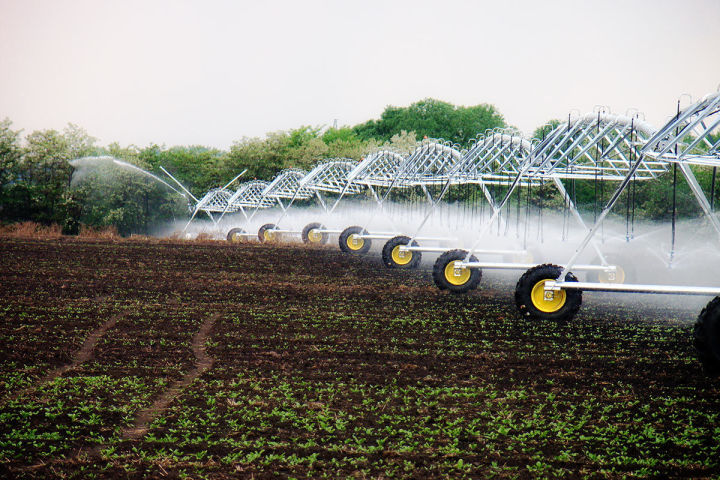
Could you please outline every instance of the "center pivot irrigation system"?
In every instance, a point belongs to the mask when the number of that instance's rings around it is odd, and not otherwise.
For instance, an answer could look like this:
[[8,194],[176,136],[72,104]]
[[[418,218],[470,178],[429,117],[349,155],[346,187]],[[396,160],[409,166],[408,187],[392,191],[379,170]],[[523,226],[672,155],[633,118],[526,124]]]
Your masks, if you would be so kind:
[[[633,156],[633,145],[650,137],[651,128],[639,119],[598,112],[576,118],[570,118],[550,132],[543,140],[529,142],[504,135],[481,138],[475,148],[485,155],[475,157],[471,155],[458,171],[460,175],[473,174],[481,179],[497,177],[497,172],[513,177],[502,199],[493,203],[493,214],[481,227],[471,248],[451,250],[442,254],[435,263],[433,277],[438,287],[460,293],[474,289],[480,281],[480,269],[526,270],[536,265],[527,261],[491,262],[477,260],[475,254],[497,254],[501,251],[482,250],[478,248],[494,225],[516,189],[523,185],[528,186],[528,195],[534,183],[552,182],[561,195],[568,213],[582,229],[589,230],[562,181],[582,179],[602,182],[623,180],[630,169]],[[574,265],[576,270],[591,272],[610,283],[625,280],[622,267],[609,264],[599,245],[591,242],[599,264]],[[667,169],[659,162],[642,161],[642,166],[633,174],[636,180],[656,178]],[[502,160],[501,168],[486,170],[486,155],[494,161]],[[425,251],[429,249],[402,245],[400,250]],[[522,248],[527,249],[527,223],[526,221]],[[525,258],[532,260],[526,249]],[[502,165],[511,166],[507,170]]]
[[[284,229],[280,227],[281,223],[288,215],[292,206],[299,200],[307,200],[314,196],[317,200],[325,214],[326,222],[332,214],[343,195],[360,193],[362,189],[361,185],[348,184],[346,180],[349,173],[354,169],[356,162],[346,159],[330,159],[315,166],[308,174],[295,178],[293,185],[288,183],[283,195],[288,200],[288,204],[282,208],[280,216],[276,222],[261,226],[258,235],[261,242],[275,239],[277,234],[283,234],[300,235],[304,243],[327,243],[330,234],[340,233],[327,228],[322,222],[314,222],[307,225],[301,230]],[[271,185],[264,193],[265,196],[277,194]],[[328,201],[332,199],[332,195],[340,195],[328,209]],[[329,198],[323,197],[324,192]]]
[[[693,172],[691,165],[713,167],[713,191],[716,169],[720,164],[720,140],[711,136],[720,127],[720,93],[714,93],[681,110],[660,129],[656,130],[637,117],[628,117],[599,112],[568,120],[528,148],[525,142],[503,135],[485,136],[471,149],[446,182],[440,199],[452,184],[470,180],[472,171],[481,181],[485,175],[497,175],[500,165],[514,165],[517,171],[502,200],[494,204],[491,219],[483,224],[470,250],[451,250],[442,254],[434,264],[433,277],[438,287],[456,292],[467,292],[479,284],[481,268],[527,270],[517,282],[515,294],[516,305],[523,315],[537,319],[571,320],[580,308],[583,290],[590,291],[720,296],[720,287],[623,283],[625,275],[621,267],[609,264],[594,239],[610,211],[625,193],[629,200],[636,181],[656,179],[672,168],[674,188],[679,169],[713,229],[720,237],[720,223]],[[578,223],[588,231],[566,264],[526,264],[519,262],[481,262],[473,255],[480,252],[478,246],[500,215],[516,188],[535,179],[553,181],[565,199]],[[615,181],[619,184],[591,227],[587,228],[562,183],[562,179]],[[703,364],[710,372],[720,372],[720,297],[715,297],[701,313],[695,328],[695,344]],[[417,246],[415,236],[431,213],[430,211],[413,236],[393,239],[398,250],[411,253],[434,250]],[[600,265],[579,265],[578,260],[589,244],[595,249],[600,261]],[[475,162],[484,156],[475,152],[487,152],[487,156],[501,163],[486,171],[475,166]],[[586,270],[597,274],[596,281],[579,282],[571,270]],[[672,239],[673,251],[675,240],[675,199],[673,195]]]
[[[198,199],[180,182],[163,167],[159,168],[187,194],[188,200],[192,199],[196,203],[190,206],[191,216],[189,220],[183,229],[184,234],[199,212],[203,212],[209,217],[215,228],[218,228],[219,223],[223,216],[228,212],[244,211],[241,204],[235,201],[235,194],[227,188],[248,171],[244,170],[223,187],[209,190],[205,195]],[[242,184],[238,191],[243,189]]]
[[[605,244],[597,238],[611,210],[624,198],[627,227],[626,242],[633,240],[636,184],[672,175],[672,235],[668,266],[674,262],[676,233],[676,191],[678,172],[683,176],[712,229],[720,236],[720,222],[714,212],[716,170],[720,163],[720,91],[681,109],[658,130],[636,115],[616,115],[602,108],[585,115],[570,115],[566,121],[547,129],[541,138],[529,140],[510,130],[490,130],[479,136],[465,149],[437,140],[425,140],[407,156],[385,149],[369,154],[359,163],[346,159],[330,159],[317,164],[309,173],[296,169],[285,170],[269,183],[254,181],[243,184],[233,193],[225,187],[208,192],[194,207],[192,218],[203,210],[216,225],[226,213],[242,212],[245,225],[231,229],[227,237],[230,242],[256,237],[262,242],[297,235],[306,243],[327,243],[330,235],[337,235],[341,251],[358,254],[369,252],[373,240],[386,240],[382,250],[383,263],[389,268],[414,268],[420,264],[423,253],[438,255],[433,267],[433,280],[439,288],[462,294],[478,287],[483,269],[524,271],[515,288],[515,302],[522,315],[535,319],[570,320],[579,312],[584,291],[716,296],[699,315],[693,336],[701,361],[709,373],[720,373],[720,287],[631,283],[634,273],[623,266],[622,254],[604,252]],[[567,241],[572,222],[580,242],[564,264],[540,263],[538,241],[543,242],[541,205],[536,239],[531,238],[531,196],[545,185],[558,191],[563,203],[562,241]],[[295,230],[286,226],[295,204],[307,205],[316,199],[324,217]],[[592,223],[588,226],[577,208],[575,182],[593,182],[595,194]],[[691,167],[712,167],[711,201],[706,197]],[[249,233],[253,219],[261,209],[267,214],[273,206],[279,207],[277,221],[263,224],[256,233]],[[373,205],[339,215],[336,208],[348,197],[369,199]],[[444,236],[420,235],[432,222],[440,222]],[[361,211],[362,223],[341,223]],[[515,236],[508,235],[514,209]],[[489,241],[502,235],[501,246]],[[585,272],[581,282],[572,272]],[[583,255],[594,260],[581,264]],[[605,189],[612,193],[606,202]]]
[[[416,150],[406,157],[387,151],[382,151],[365,159],[355,172],[348,178],[348,182],[358,183],[367,186],[377,203],[372,215],[367,219],[364,226],[353,225],[342,230],[339,240],[339,245],[342,250],[349,253],[366,253],[371,247],[373,239],[388,240],[397,236],[399,231],[379,232],[370,232],[368,228],[378,214],[385,214],[393,227],[413,219],[417,209],[401,209],[404,218],[385,210],[387,203],[393,193],[398,194],[402,202],[403,197],[412,201],[420,189],[424,204],[425,198],[429,207],[434,201],[431,188],[443,182],[453,165],[461,159],[461,153],[451,145],[435,141],[424,141]],[[440,241],[452,240],[451,238],[429,237],[418,237],[417,240]],[[399,262],[403,262],[405,258],[411,261],[411,256],[401,252]]]
[[[466,151],[453,151],[455,161],[450,164],[442,176],[438,176],[436,181],[441,183],[442,187],[434,199],[429,196],[430,206],[412,235],[400,235],[388,240],[383,249],[383,261],[389,268],[413,268],[421,262],[422,252],[447,252],[447,248],[443,247],[421,246],[418,242],[422,240],[419,234],[439,208],[441,200],[446,196],[452,187],[460,187],[474,185],[479,188],[488,204],[488,209],[494,216],[487,222],[489,226],[496,217],[500,226],[499,216],[503,213],[497,204],[495,186],[508,186],[511,178],[517,175],[521,161],[532,147],[530,142],[510,131],[494,130],[478,137],[473,145]],[[497,249],[483,249],[475,248],[468,254],[468,258],[474,258],[472,253],[526,258],[528,254],[525,241],[522,247]],[[450,277],[451,283],[442,286],[454,290],[465,282],[457,282],[461,275]],[[522,180],[520,184],[529,187],[533,183]],[[458,238],[452,238],[451,243],[458,244]],[[479,280],[476,275],[471,275],[473,281]],[[517,215],[518,223],[521,216]],[[506,229],[509,224],[506,220]]]

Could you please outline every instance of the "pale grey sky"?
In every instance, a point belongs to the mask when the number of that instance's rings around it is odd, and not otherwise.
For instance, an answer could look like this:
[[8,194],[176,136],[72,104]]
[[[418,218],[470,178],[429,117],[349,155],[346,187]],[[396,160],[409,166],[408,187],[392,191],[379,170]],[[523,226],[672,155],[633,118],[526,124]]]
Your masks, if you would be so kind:
[[685,92],[696,98],[716,90],[720,82],[720,0],[492,1],[347,1],[0,0],[0,118],[9,117],[19,129],[63,128],[69,121],[85,128],[102,143],[187,145],[196,144],[227,148],[234,140],[304,125],[353,124],[379,117],[386,105],[404,106],[429,96],[461,105],[493,103],[511,124],[528,133],[550,118],[566,116],[570,110],[589,111],[601,103],[622,114],[629,108],[639,109],[656,126],[674,111],[676,99]]

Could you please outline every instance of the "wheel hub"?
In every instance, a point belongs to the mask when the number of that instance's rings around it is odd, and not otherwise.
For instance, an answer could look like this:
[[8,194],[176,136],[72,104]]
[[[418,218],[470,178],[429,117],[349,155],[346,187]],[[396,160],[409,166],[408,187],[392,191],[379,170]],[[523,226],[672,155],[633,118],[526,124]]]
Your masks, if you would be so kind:
[[364,239],[362,238],[357,234],[351,234],[348,238],[348,239],[347,243],[349,248],[353,250],[360,250],[364,245]]
[[409,263],[412,259],[412,252],[402,250],[400,244],[399,246],[394,247],[391,255],[392,259],[396,264],[401,265],[405,265]]
[[318,230],[315,229],[311,229],[308,233],[308,238],[311,242],[316,243],[320,242],[322,239],[322,234],[316,231]]
[[563,290],[556,291],[552,290],[546,290],[545,285],[547,281],[554,281],[554,279],[545,279],[536,283],[531,292],[531,299],[534,306],[543,313],[552,313],[558,311],[565,305],[566,299],[566,292]]
[[458,260],[453,261],[448,263],[445,268],[445,274],[446,280],[450,283],[454,285],[462,285],[466,283],[471,277],[471,273],[470,269],[457,266]]

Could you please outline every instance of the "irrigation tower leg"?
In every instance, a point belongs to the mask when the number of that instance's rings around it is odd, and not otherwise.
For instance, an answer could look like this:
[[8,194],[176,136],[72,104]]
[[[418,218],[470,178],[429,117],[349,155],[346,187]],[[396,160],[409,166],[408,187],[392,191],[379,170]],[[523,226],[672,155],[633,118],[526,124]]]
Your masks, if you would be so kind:
[[720,222],[717,217],[713,212],[709,203],[703,191],[689,165],[681,162],[680,161],[679,166],[699,204],[718,235],[720,236]]
[[[564,186],[559,178],[555,177],[554,176],[553,181],[559,191],[567,201],[570,210],[577,221],[587,233],[590,230],[582,218],[574,203],[570,197]],[[601,250],[595,241],[591,239],[591,244],[600,259],[602,265],[607,266],[607,261]]]
[[640,154],[634,165],[632,165],[625,177],[601,212],[592,228],[587,233],[580,245],[578,246],[558,278],[564,279],[574,265],[578,258],[584,250],[604,221],[604,220],[618,200],[621,195],[635,174],[638,168],[642,163],[644,156]]
[[194,211],[191,217],[183,229],[183,233],[185,233],[187,229],[195,217],[199,210],[198,209],[194,209]]

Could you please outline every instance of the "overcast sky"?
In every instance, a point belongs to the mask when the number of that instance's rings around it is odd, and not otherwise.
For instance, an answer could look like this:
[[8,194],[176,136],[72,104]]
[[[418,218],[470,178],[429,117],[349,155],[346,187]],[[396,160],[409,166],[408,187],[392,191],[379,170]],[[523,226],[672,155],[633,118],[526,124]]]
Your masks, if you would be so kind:
[[9,117],[18,129],[63,128],[69,121],[82,126],[102,143],[188,145],[198,144],[226,148],[240,138],[307,125],[353,125],[379,116],[387,105],[404,106],[428,96],[460,105],[494,104],[510,124],[528,133],[548,119],[566,116],[572,110],[585,112],[604,104],[620,114],[633,107],[645,113],[648,121],[659,126],[673,112],[679,95],[686,93],[696,98],[716,90],[720,84],[720,0],[491,1],[206,1],[0,0],[0,118]]

